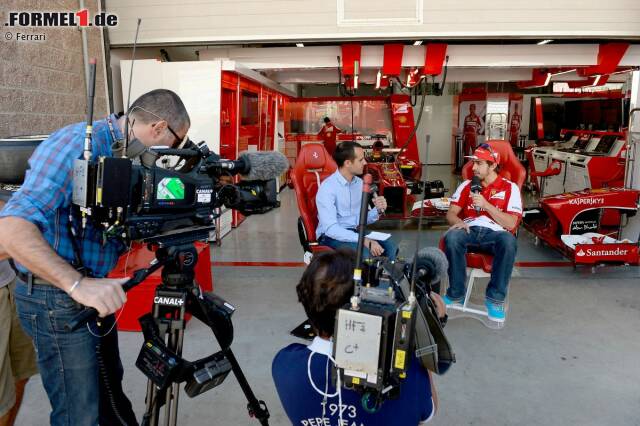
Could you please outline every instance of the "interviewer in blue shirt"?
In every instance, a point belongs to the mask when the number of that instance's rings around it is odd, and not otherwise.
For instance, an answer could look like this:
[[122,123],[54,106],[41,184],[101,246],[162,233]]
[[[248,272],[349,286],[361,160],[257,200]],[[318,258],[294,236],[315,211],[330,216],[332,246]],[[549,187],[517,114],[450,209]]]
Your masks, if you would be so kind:
[[[363,182],[359,175],[362,175],[366,162],[362,146],[356,142],[348,141],[338,145],[333,156],[338,166],[338,170],[323,181],[316,195],[316,201],[319,222],[316,231],[316,236],[320,244],[336,248],[345,246],[356,250],[358,236],[356,229],[359,223],[359,219]],[[363,257],[384,255],[392,259],[396,258],[397,247],[390,237],[384,241],[377,241],[365,237]],[[367,225],[377,221],[379,217],[387,208],[387,202],[383,196],[373,197],[374,208],[368,211]]]

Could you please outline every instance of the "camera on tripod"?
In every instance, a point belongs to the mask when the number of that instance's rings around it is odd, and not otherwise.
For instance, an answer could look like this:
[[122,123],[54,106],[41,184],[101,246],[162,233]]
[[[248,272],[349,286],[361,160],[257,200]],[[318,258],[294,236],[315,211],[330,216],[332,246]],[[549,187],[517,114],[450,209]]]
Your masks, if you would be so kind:
[[[129,158],[100,157],[92,162],[89,155],[74,162],[73,202],[81,218],[83,231],[89,221],[103,233],[103,239],[142,240],[155,249],[156,259],[149,268],[137,271],[122,288],[128,291],[162,266],[162,284],[157,288],[151,313],[140,319],[145,338],[136,365],[149,379],[143,424],[157,425],[161,417],[160,408],[166,404],[165,422],[176,425],[179,384],[186,382],[185,391],[192,398],[221,384],[230,372],[234,373],[247,398],[249,414],[266,426],[269,415],[266,404],[255,397],[230,347],[233,339],[231,316],[235,308],[218,296],[203,293],[195,281],[194,269],[198,258],[194,245],[195,241],[207,241],[219,207],[224,206],[236,209],[245,215],[264,213],[279,205],[275,178],[289,167],[286,157],[276,152],[247,153],[234,160],[223,160],[204,145],[189,144],[188,149],[160,149],[156,157],[175,156],[179,159],[177,166],[172,169],[136,164]],[[221,347],[219,352],[192,362],[181,357],[187,312],[211,328]],[[73,331],[98,315],[94,309],[86,309],[68,323],[65,328]],[[244,173],[249,180],[234,184],[231,176]]]

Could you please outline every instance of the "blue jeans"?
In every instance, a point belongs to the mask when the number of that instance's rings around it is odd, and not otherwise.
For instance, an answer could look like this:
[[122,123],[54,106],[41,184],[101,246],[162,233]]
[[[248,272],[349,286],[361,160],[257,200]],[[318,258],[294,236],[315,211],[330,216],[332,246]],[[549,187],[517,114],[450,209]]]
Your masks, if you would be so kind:
[[470,233],[460,229],[449,230],[445,235],[445,253],[449,263],[449,287],[446,295],[453,300],[459,300],[465,296],[466,262],[465,254],[469,251],[485,253],[493,255],[492,271],[490,280],[486,290],[486,298],[494,302],[503,303],[506,297],[508,285],[514,264],[517,250],[517,241],[514,235],[506,231],[494,231],[485,227],[474,226],[470,228]]
[[[345,242],[336,240],[326,236],[327,235],[322,235],[318,241],[320,244],[328,246],[335,249],[342,247],[347,247],[352,249],[355,251],[357,248],[357,243],[353,242]],[[397,246],[391,237],[384,241],[378,241],[384,250],[383,255],[387,257],[391,260],[395,260],[397,252]],[[365,246],[363,249],[363,260],[372,256],[369,251]]]
[[[73,332],[64,331],[64,325],[83,309],[63,291],[53,286],[41,285],[32,285],[31,293],[24,282],[17,280],[15,296],[18,313],[22,327],[33,340],[36,350],[38,363],[43,383],[51,404],[50,424],[54,426],[94,425],[103,424],[137,424],[130,403],[122,391],[121,384],[123,371],[118,352],[117,333],[115,329],[102,338],[92,335],[85,326]],[[112,327],[113,316],[103,319],[103,329],[97,329],[94,323],[92,332],[100,336]],[[115,402],[107,398],[105,388]],[[101,360],[103,368],[98,368]]]

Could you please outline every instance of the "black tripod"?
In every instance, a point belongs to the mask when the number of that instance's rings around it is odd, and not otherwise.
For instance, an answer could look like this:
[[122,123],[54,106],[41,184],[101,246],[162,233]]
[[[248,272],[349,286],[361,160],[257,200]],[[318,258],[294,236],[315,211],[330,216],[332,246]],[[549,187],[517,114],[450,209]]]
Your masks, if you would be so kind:
[[[157,287],[151,316],[141,318],[146,339],[151,334],[165,344],[169,354],[180,358],[183,346],[185,322],[185,314],[190,313],[210,327],[223,350],[218,353],[199,361],[184,363],[168,381],[160,386],[151,377],[147,385],[146,410],[143,419],[142,425],[159,425],[161,406],[165,406],[163,416],[165,425],[175,426],[177,422],[178,401],[180,382],[186,381],[188,385],[185,389],[190,396],[194,396],[220,384],[230,369],[236,377],[247,399],[249,415],[258,419],[262,425],[268,425],[269,413],[265,403],[256,398],[241,369],[230,347],[233,337],[233,329],[231,318],[234,308],[219,297],[203,294],[194,279],[198,255],[193,242],[159,248],[156,254],[157,261],[163,264],[162,277],[162,284]],[[136,364],[147,374],[143,365],[139,365],[140,357]],[[144,346],[149,347],[149,338]]]
[[[144,240],[157,249],[155,261],[146,269],[135,271],[133,278],[122,286],[127,291],[140,283],[162,266],[162,283],[156,289],[152,312],[140,318],[145,340],[136,364],[149,379],[146,396],[146,409],[141,425],[159,425],[161,407],[165,407],[162,414],[164,426],[175,426],[177,422],[178,403],[180,383],[186,382],[185,391],[192,398],[222,383],[229,372],[233,372],[248,402],[247,407],[249,415],[256,418],[264,426],[268,426],[269,413],[265,402],[257,399],[230,347],[233,340],[233,328],[231,316],[236,308],[212,293],[203,293],[194,279],[198,255],[193,242],[208,239],[209,227],[185,229]],[[220,351],[205,358],[190,362],[181,357],[183,345],[186,313],[189,313],[210,327],[221,347]],[[94,308],[87,308],[65,326],[69,330],[75,330],[98,315]]]

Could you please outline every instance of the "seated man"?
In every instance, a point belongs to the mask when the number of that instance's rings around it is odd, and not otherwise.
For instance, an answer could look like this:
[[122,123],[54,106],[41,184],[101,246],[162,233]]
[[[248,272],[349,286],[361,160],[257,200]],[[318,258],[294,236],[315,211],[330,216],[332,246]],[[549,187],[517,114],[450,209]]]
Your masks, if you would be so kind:
[[370,413],[363,409],[361,401],[362,395],[352,390],[341,388],[339,396],[332,378],[332,364],[329,357],[332,353],[332,338],[337,310],[348,302],[353,293],[353,274],[355,255],[352,250],[343,248],[335,251],[321,253],[313,258],[296,288],[298,296],[317,335],[309,347],[295,342],[281,350],[276,356],[272,365],[272,373],[278,394],[287,416],[293,425],[339,425],[339,407],[341,399],[343,425],[418,425],[431,419],[436,411],[437,402],[435,389],[429,372],[422,367],[416,358],[412,357],[410,368],[401,386],[399,398],[384,401],[378,412]]
[[445,251],[449,264],[449,287],[444,299],[446,304],[461,303],[465,296],[466,254],[469,249],[494,255],[491,278],[486,290],[486,305],[489,319],[503,323],[505,319],[504,302],[515,259],[517,247],[514,233],[522,216],[522,204],[520,191],[517,185],[497,174],[500,157],[488,144],[481,144],[470,157],[473,161],[473,172],[481,184],[479,188],[472,188],[472,183],[469,179],[462,183],[451,198],[451,206],[446,217],[451,226],[445,235]]
[[[358,225],[362,195],[363,181],[357,176],[362,174],[366,162],[363,148],[356,142],[347,141],[340,144],[333,155],[339,169],[324,180],[320,186],[316,196],[319,222],[316,231],[316,236],[319,243],[334,248],[346,246],[356,250],[358,235],[355,229]],[[365,237],[363,257],[384,255],[391,259],[395,259],[397,248],[391,238],[379,242]],[[367,224],[375,222],[387,207],[386,199],[380,195],[372,199],[375,207],[368,211]]]

